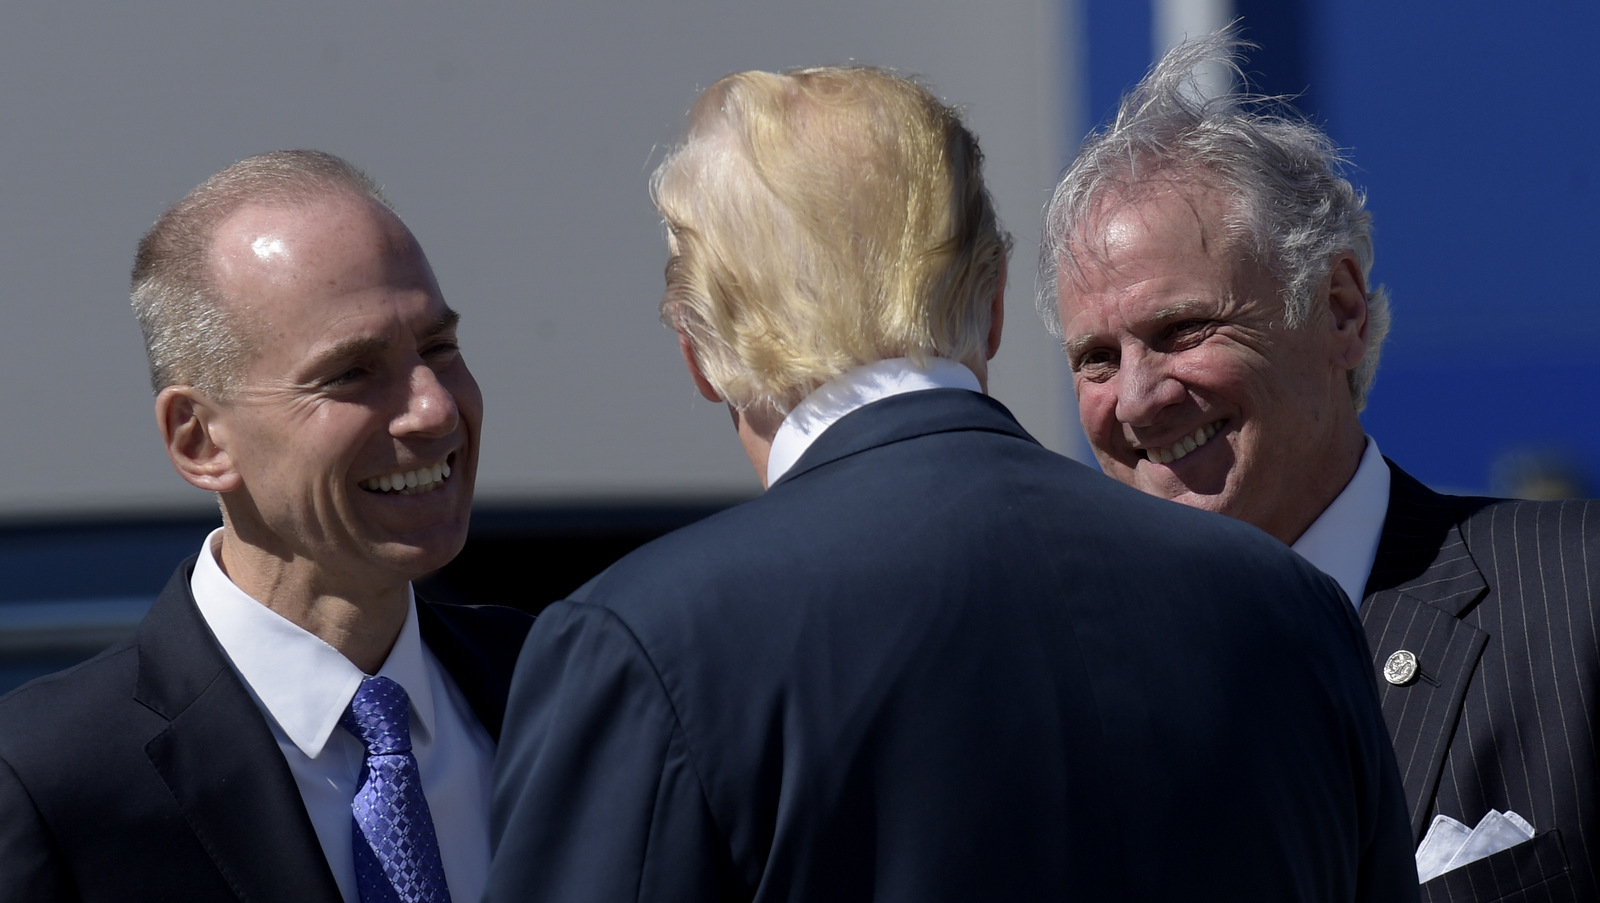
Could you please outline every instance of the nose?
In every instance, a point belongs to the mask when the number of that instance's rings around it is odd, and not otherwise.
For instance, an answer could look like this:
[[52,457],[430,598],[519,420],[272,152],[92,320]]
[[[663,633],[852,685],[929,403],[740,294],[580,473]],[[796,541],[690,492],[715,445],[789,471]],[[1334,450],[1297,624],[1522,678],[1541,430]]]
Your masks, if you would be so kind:
[[419,364],[411,370],[408,382],[405,408],[391,425],[394,435],[418,435],[428,437],[444,437],[455,431],[460,421],[460,413],[454,394],[433,369],[425,364]]
[[1180,403],[1186,395],[1182,384],[1168,373],[1163,355],[1136,348],[1125,348],[1122,352],[1116,376],[1117,386],[1116,414],[1118,421],[1134,428],[1151,426],[1166,408]]

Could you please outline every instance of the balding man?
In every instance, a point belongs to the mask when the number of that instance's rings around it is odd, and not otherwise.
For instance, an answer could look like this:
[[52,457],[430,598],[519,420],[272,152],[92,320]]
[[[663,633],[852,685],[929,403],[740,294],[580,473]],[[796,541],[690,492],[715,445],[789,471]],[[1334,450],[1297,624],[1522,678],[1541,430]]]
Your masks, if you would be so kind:
[[1384,291],[1369,287],[1374,248],[1364,199],[1341,174],[1335,149],[1319,130],[1280,107],[1235,93],[1200,102],[1185,83],[1196,65],[1231,62],[1235,44],[1225,35],[1174,50],[1127,96],[1113,125],[1086,140],[1048,207],[1040,309],[1063,338],[1086,434],[1105,473],[1147,493],[1240,518],[1287,543],[1340,582],[1364,623],[1410,808],[1424,900],[1600,900],[1600,785],[1597,781],[1600,681],[1600,504],[1582,501],[1534,503],[1438,495],[1383,458],[1357,418],[1371,386],[1390,313]]
[[140,243],[133,274],[133,303],[146,339],[160,429],[169,458],[185,481],[217,495],[224,522],[178,570],[132,638],[75,669],[28,684],[0,702],[0,901],[412,901],[475,900],[486,880],[490,765],[512,664],[530,619],[512,610],[435,606],[413,598],[410,581],[449,562],[465,541],[477,461],[482,399],[457,345],[457,314],[445,303],[422,250],[370,180],[337,156],[296,150],[248,158],[209,179],[162,215]]
[[518,667],[497,769],[491,901],[590,901],[1414,900],[1403,807],[1357,622],[1331,581],[1255,530],[1196,511],[1185,516],[1041,448],[984,389],[1000,338],[1006,240],[981,177],[979,146],[956,114],[916,84],[877,69],[828,69],[729,75],[695,104],[687,140],[657,170],[653,193],[670,232],[663,319],[675,330],[694,386],[728,408],[766,494],[643,548],[540,616]]

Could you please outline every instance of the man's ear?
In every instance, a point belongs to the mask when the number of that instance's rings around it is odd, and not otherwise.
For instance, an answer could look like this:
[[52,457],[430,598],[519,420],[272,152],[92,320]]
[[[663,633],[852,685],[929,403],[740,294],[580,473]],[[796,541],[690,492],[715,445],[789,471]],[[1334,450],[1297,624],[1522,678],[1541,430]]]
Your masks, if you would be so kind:
[[1368,312],[1365,280],[1354,255],[1347,252],[1339,255],[1334,260],[1328,276],[1326,301],[1331,315],[1331,330],[1333,363],[1345,370],[1353,370],[1366,355],[1368,334]]
[[696,388],[703,397],[714,403],[722,403],[723,399],[705,376],[700,366],[697,355],[688,335],[680,328],[676,330],[682,354]]
[[1000,346],[1003,328],[1005,307],[1004,300],[1008,265],[1008,261],[1002,258],[1000,266],[999,277],[991,303],[991,322],[986,342],[986,360],[992,360]]
[[155,406],[156,417],[170,460],[180,476],[198,488],[221,493],[238,488],[242,483],[227,449],[227,431],[221,409],[212,401],[190,386],[168,386],[157,395]]

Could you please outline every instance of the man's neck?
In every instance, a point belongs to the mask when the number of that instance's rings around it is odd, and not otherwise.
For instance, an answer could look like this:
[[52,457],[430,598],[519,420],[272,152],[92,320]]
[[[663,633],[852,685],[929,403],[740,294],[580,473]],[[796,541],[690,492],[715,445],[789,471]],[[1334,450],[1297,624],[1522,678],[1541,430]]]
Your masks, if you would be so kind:
[[1293,549],[1336,580],[1359,609],[1380,540],[1387,513],[1390,490],[1390,474],[1375,441],[1368,439],[1359,465],[1353,477],[1333,501],[1292,545]]
[[764,489],[768,488],[768,463],[774,437],[783,420],[783,416],[764,405],[740,412],[730,404],[729,409],[741,444],[752,464]]
[[383,665],[405,621],[409,603],[409,581],[369,581],[356,593],[346,588],[361,584],[355,579],[334,580],[314,563],[303,559],[286,559],[244,542],[230,529],[223,529],[217,554],[218,566],[238,588],[279,615],[326,642],[367,674],[375,674]]
[[1323,446],[1313,460],[1306,461],[1297,472],[1305,477],[1298,485],[1287,483],[1280,485],[1275,493],[1270,493],[1276,500],[1260,519],[1241,513],[1237,515],[1291,547],[1344,490],[1359,468],[1366,445],[1366,436],[1351,407],[1348,423],[1331,432],[1335,439]]

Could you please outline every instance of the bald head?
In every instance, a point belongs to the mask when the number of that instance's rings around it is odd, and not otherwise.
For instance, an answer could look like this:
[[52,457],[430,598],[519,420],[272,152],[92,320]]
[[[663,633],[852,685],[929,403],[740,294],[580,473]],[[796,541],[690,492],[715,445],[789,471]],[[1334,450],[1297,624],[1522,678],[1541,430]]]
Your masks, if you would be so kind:
[[311,150],[287,150],[248,157],[215,174],[162,214],[139,242],[132,274],[132,303],[143,332],[154,391],[173,385],[190,385],[213,397],[224,398],[237,388],[248,359],[250,321],[218,287],[213,247],[220,226],[245,206],[286,209],[301,207],[330,195],[350,196],[390,210],[377,184],[350,163],[332,154]]

